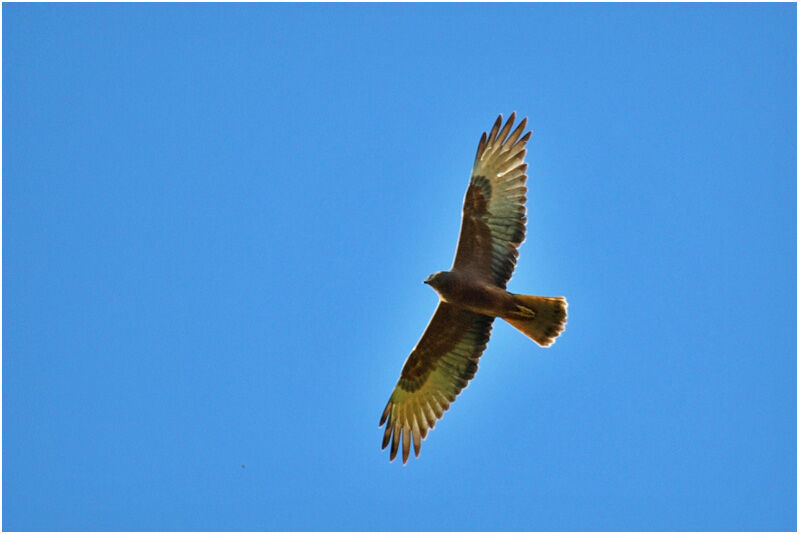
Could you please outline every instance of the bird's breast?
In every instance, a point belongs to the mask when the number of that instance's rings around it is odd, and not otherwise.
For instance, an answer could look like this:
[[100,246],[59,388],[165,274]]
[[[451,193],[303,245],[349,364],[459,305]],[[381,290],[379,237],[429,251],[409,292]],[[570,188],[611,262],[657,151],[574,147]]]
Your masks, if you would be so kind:
[[513,299],[509,293],[499,287],[473,281],[465,278],[443,289],[439,292],[442,299],[451,304],[474,311],[474,312],[490,316],[500,316],[513,305]]

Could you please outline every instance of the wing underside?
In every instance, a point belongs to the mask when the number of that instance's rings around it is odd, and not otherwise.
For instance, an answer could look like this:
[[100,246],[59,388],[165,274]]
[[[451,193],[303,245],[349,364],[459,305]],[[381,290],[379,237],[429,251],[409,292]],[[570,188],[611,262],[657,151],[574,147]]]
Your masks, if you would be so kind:
[[[441,301],[422,337],[407,359],[398,382],[381,417],[380,426],[385,425],[382,448],[391,444],[390,459],[394,459],[402,443],[403,464],[407,461],[412,443],[416,456],[420,453],[421,442],[477,371],[478,361],[488,342],[494,318],[469,311]],[[505,288],[515,266],[519,246],[525,238],[525,223],[526,181],[525,146],[532,133],[523,134],[526,124],[525,118],[512,130],[516,117],[513,113],[502,128],[502,116],[498,118],[489,134],[484,133],[480,141],[464,203],[461,229],[453,268]]]
[[391,443],[390,459],[394,459],[401,443],[404,464],[407,460],[412,442],[416,456],[420,452],[421,442],[476,372],[479,359],[489,340],[493,319],[440,301],[440,303],[422,337],[407,359],[399,380],[381,417],[380,425],[386,425],[383,438],[382,449]]
[[511,128],[516,120],[513,113],[501,129],[502,116],[498,117],[489,134],[484,133],[480,141],[463,207],[462,224],[453,269],[468,271],[503,288],[512,275],[518,255],[518,248],[525,238],[526,226],[526,176],[527,164],[523,162],[526,154],[526,144],[532,133],[523,134],[527,120],[523,119],[512,132]]

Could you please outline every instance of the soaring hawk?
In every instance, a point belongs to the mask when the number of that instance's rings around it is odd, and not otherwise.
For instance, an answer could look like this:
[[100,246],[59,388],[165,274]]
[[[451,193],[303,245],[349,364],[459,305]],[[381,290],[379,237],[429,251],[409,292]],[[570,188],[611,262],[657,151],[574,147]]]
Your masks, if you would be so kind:
[[543,347],[550,346],[565,328],[568,302],[562,297],[542,297],[514,294],[505,289],[515,267],[519,247],[526,235],[526,179],[525,146],[532,133],[523,134],[528,119],[524,119],[512,130],[516,117],[513,113],[502,128],[502,116],[498,117],[489,134],[482,133],[464,202],[460,235],[452,269],[431,274],[425,281],[440,295],[440,302],[423,335],[405,362],[399,379],[380,419],[380,426],[386,425],[381,448],[391,444],[390,460],[394,460],[401,442],[403,463],[407,461],[412,442],[417,456],[423,439],[476,372],[478,361],[488,342],[495,317],[504,319]]

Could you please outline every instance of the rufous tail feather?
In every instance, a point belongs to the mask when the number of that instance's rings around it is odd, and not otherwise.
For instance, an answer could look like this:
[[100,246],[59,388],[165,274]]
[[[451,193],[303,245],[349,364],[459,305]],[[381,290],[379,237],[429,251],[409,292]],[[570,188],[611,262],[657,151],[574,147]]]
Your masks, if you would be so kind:
[[[541,346],[547,347],[553,344],[555,340],[564,330],[567,317],[567,300],[563,297],[542,297],[513,294],[519,308],[519,313],[509,317],[503,317],[506,321],[529,337]],[[524,317],[529,316],[533,313],[532,317]]]

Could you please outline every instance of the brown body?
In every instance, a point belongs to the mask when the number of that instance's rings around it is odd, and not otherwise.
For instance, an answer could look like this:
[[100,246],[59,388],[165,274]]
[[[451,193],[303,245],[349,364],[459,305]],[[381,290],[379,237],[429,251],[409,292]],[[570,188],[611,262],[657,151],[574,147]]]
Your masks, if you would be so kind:
[[440,302],[424,333],[404,364],[400,378],[382,414],[380,425],[386,424],[382,445],[383,449],[391,443],[390,459],[394,459],[401,445],[403,462],[407,461],[412,442],[415,454],[419,455],[421,442],[476,372],[478,360],[487,346],[494,318],[501,317],[543,347],[550,346],[565,328],[567,304],[563,297],[542,297],[514,294],[507,291],[506,286],[516,264],[519,246],[525,238],[526,188],[525,145],[531,134],[522,134],[526,124],[525,119],[512,131],[515,118],[513,114],[501,129],[502,117],[498,118],[489,134],[484,133],[480,141],[463,206],[462,225],[453,265],[450,271],[436,273],[424,280],[440,295]]
[[426,279],[425,283],[430,285],[439,295],[444,302],[484,315],[493,317],[530,318],[530,313],[526,314],[520,310],[514,295],[496,285],[477,278],[468,273],[464,273],[455,270],[447,272],[439,272]]
[[567,303],[563,297],[543,297],[514,294],[498,286],[494,282],[484,280],[467,270],[462,271],[454,269],[448,272],[438,272],[428,277],[424,282],[434,288],[443,302],[458,308],[493,318],[500,317],[521,331],[543,347],[549,347],[563,330],[565,324]]

